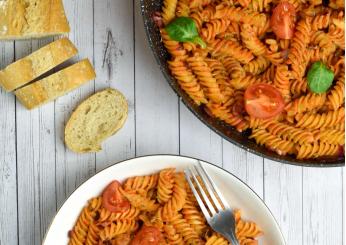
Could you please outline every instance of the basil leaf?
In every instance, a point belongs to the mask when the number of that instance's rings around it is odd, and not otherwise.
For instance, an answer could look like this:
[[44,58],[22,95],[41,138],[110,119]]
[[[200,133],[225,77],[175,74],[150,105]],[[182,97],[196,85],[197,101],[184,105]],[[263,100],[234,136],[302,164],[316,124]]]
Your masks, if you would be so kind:
[[308,85],[311,92],[318,93],[323,93],[327,91],[330,87],[332,84],[334,77],[334,73],[325,66],[322,62],[319,61],[314,63],[313,64],[309,70],[307,75]]
[[195,22],[191,18],[187,17],[179,17],[174,20],[165,27],[165,29],[170,37],[172,39],[176,41],[183,42],[191,42],[197,44],[198,44],[203,48],[207,47],[205,43],[199,35],[196,26]]

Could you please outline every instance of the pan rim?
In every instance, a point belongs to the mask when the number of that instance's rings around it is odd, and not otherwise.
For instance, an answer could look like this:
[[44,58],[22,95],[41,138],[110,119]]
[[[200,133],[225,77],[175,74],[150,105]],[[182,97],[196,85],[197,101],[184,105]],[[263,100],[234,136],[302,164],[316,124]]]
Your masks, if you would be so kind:
[[286,164],[294,166],[309,167],[323,168],[338,167],[345,167],[345,158],[336,159],[330,163],[320,163],[311,161],[311,159],[305,160],[299,160],[295,159],[289,160],[280,158],[279,154],[274,154],[277,156],[271,156],[251,148],[247,147],[243,144],[228,136],[220,130],[212,125],[201,115],[193,108],[192,103],[185,99],[174,83],[177,84],[176,80],[165,71],[164,70],[158,54],[154,47],[155,45],[151,37],[151,33],[149,30],[149,26],[150,18],[146,18],[145,1],[147,0],[140,0],[141,14],[143,19],[146,36],[150,49],[154,56],[155,60],[159,67],[164,77],[167,82],[183,103],[202,123],[221,137],[229,142],[246,151],[268,160],[274,161],[274,162]]

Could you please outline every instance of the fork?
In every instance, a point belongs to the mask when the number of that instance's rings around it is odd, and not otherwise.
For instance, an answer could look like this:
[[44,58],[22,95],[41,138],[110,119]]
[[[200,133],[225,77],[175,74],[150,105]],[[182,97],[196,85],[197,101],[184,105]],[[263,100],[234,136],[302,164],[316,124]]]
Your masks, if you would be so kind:
[[[185,176],[193,193],[196,198],[199,205],[208,223],[213,230],[219,233],[225,237],[233,245],[239,245],[238,241],[235,234],[235,220],[233,212],[231,208],[211,178],[207,173],[200,161],[198,161],[198,166],[194,165],[194,167],[184,170]],[[203,185],[208,192],[207,194],[202,186]],[[208,193],[211,199],[208,198]],[[197,178],[198,175],[200,179]]]

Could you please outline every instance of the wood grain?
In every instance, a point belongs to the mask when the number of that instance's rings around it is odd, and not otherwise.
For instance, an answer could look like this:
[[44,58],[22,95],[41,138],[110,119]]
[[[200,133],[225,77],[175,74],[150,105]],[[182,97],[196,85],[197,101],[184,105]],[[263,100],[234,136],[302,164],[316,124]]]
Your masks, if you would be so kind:
[[[74,190],[84,181],[95,173],[95,154],[77,154],[66,148],[63,141],[64,135],[64,127],[70,115],[76,106],[95,91],[94,82],[92,80],[82,87],[55,101],[56,149],[56,185],[57,207],[60,207],[64,201],[70,194]],[[65,0],[64,3],[71,28],[71,32],[69,36],[71,41],[75,44],[79,51],[78,55],[73,61],[85,58],[89,58],[92,63],[94,60],[94,50],[93,46],[94,42],[93,13],[93,0],[74,1]]]
[[148,43],[145,37],[142,17],[140,13],[140,2],[135,0],[135,99],[136,121],[136,156],[143,155],[160,153],[179,154],[179,127],[178,98],[165,81],[160,71],[148,46]]
[[180,151],[181,155],[189,156],[194,157],[208,161],[222,167],[223,160],[222,157],[222,141],[221,137],[216,134],[200,121],[187,109],[185,105],[181,101],[180,106]]
[[303,244],[343,244],[343,209],[342,202],[343,195],[341,187],[342,185],[342,169],[338,168],[326,169],[318,169],[304,168],[303,171],[303,237]]
[[[93,63],[97,73],[97,79],[61,98],[34,111],[27,111],[16,101],[13,95],[0,91],[0,245],[24,244],[22,245],[40,244],[48,226],[57,210],[73,190],[96,172],[115,162],[135,156],[163,153],[187,155],[203,159],[223,167],[247,183],[266,203],[273,213],[280,225],[288,245],[341,245],[345,240],[343,213],[344,196],[342,187],[344,170],[340,168],[326,169],[305,168],[285,165],[267,160],[247,152],[222,139],[197,119],[183,104],[169,86],[162,75],[149,47],[145,36],[139,1],[109,0],[63,0],[71,28],[70,38],[79,50],[79,55],[73,61],[88,57]],[[129,104],[129,116],[124,128],[104,143],[102,152],[95,154],[75,154],[65,147],[63,142],[64,126],[74,108],[84,99],[95,92],[107,87],[118,88],[127,97]],[[0,43],[0,68],[26,55],[53,39],[27,41],[9,42]],[[58,68],[66,66],[70,61]]]
[[[52,181],[55,177],[55,158],[53,153],[55,152],[54,128],[54,104],[48,104],[43,106],[38,109],[30,111],[27,110],[18,102],[16,107],[17,131],[18,191],[18,225],[20,233],[19,240],[19,244],[39,244],[51,219],[54,215],[56,210],[55,189],[55,183]],[[18,59],[23,57],[52,41],[52,39],[43,39],[39,41],[32,41],[16,42],[15,51],[16,58]],[[30,232],[33,227],[35,232]]]
[[122,129],[104,143],[102,151],[96,154],[96,167],[97,171],[106,167],[116,162],[130,158],[135,156],[135,131],[134,90],[134,47],[133,42],[134,38],[133,21],[133,2],[120,0],[104,0],[97,3],[94,9],[94,33],[95,65],[97,76],[95,83],[95,87],[97,91],[108,87],[112,87],[121,91],[127,99],[129,107],[129,111],[127,121]]
[[223,140],[223,164],[224,168],[235,175],[246,183],[263,199],[264,190],[263,181],[263,158],[247,152],[225,140]]
[[[15,97],[11,94],[7,93],[0,88],[0,157],[0,208],[0,244],[16,244],[18,239],[17,226],[17,181],[16,151],[16,131],[15,124],[16,126],[15,103]],[[5,42],[0,44],[0,70],[12,62],[14,58],[14,42]]]
[[304,229],[302,221],[302,167],[291,166],[282,164],[268,160],[264,160],[264,200],[276,218],[288,245],[303,245],[303,229]]

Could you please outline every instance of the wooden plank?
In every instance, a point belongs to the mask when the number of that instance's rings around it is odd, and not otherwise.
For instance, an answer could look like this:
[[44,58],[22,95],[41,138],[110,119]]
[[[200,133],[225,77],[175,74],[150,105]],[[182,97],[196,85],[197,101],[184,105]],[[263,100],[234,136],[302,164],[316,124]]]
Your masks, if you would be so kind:
[[[75,107],[84,99],[94,93],[94,82],[91,81],[80,88],[60,98],[55,102],[56,152],[56,176],[57,198],[57,206],[60,207],[63,202],[82,182],[86,180],[95,173],[95,154],[77,154],[66,148],[63,141],[64,137],[64,128],[66,123]],[[79,51],[78,57],[73,60],[77,61],[87,57],[92,63],[94,59],[93,41],[93,0],[73,1],[65,0],[64,3],[71,29],[70,37],[71,41],[75,44]]]
[[342,168],[332,168],[328,169],[324,168],[304,168],[303,171],[303,244],[343,244],[343,240],[342,236],[343,232],[343,202],[342,198],[343,194],[342,189]]
[[191,112],[181,101],[180,108],[180,152],[182,155],[199,158],[199,159],[207,161],[222,167],[222,141],[221,137],[216,134],[205,125],[196,117]]
[[95,66],[97,77],[95,83],[96,91],[101,90],[107,87],[112,87],[121,91],[128,100],[129,110],[127,121],[122,129],[104,143],[102,151],[96,154],[96,167],[97,171],[115,162],[133,157],[135,154],[135,131],[134,108],[134,41],[133,18],[133,2],[120,0],[105,0],[96,2],[94,10],[94,34]]
[[[16,143],[15,114],[15,99],[13,95],[4,91],[0,87],[0,113],[1,117],[0,124],[0,208],[1,206],[0,215],[0,244],[16,244],[18,239],[17,228],[17,192],[16,173],[17,175],[16,166]],[[2,42],[0,45],[0,69],[2,69],[13,61],[14,57],[14,42]]]
[[235,175],[246,183],[263,199],[264,186],[263,185],[263,158],[253,154],[245,151],[231,143],[223,139],[223,164],[224,168],[230,172]]
[[144,32],[144,27],[142,17],[140,13],[140,2],[135,0],[135,88],[136,132],[136,154],[141,155],[162,153],[179,154],[179,126],[178,103],[178,99],[163,77],[148,45]]
[[[41,237],[43,236],[51,218],[55,213],[56,209],[55,188],[55,183],[52,181],[55,177],[55,159],[54,154],[55,150],[54,129],[54,104],[48,104],[38,109],[30,111],[26,109],[17,101],[16,108],[17,130],[17,157],[18,179],[18,215],[19,237],[19,244],[37,244],[41,242]],[[43,39],[39,41],[32,41],[16,42],[15,48],[17,60],[52,41],[52,39]]]
[[302,167],[291,166],[264,159],[264,200],[276,218],[288,245],[303,245],[302,206]]

